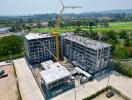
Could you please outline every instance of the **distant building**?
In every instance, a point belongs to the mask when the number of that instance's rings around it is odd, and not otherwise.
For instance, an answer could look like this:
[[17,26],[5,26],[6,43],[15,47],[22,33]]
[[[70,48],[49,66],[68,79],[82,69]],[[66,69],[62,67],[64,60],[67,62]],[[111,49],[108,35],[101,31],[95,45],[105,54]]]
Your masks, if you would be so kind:
[[0,34],[5,34],[9,32],[11,28],[12,27],[2,27],[4,28],[0,28]]
[[47,28],[48,26],[48,22],[43,22],[42,21],[41,26]]
[[38,26],[38,24],[37,23],[33,23],[32,26],[33,28],[37,28]]
[[[25,41],[24,45],[25,43],[26,56],[28,60],[31,64],[38,63],[40,63],[44,61],[54,59],[53,55],[55,55],[56,48],[55,45],[55,37],[51,36],[50,34],[42,33],[31,33],[25,36]],[[60,53],[60,55],[62,55],[61,48],[62,44],[61,37],[59,37]]]
[[64,52],[64,56],[66,57],[72,62],[76,65],[80,67],[84,70],[92,74],[93,73],[95,73],[108,66],[110,55],[110,49],[111,45],[101,42],[93,40],[83,37],[72,34],[68,34],[70,35],[65,35],[64,40],[64,48],[63,46]]

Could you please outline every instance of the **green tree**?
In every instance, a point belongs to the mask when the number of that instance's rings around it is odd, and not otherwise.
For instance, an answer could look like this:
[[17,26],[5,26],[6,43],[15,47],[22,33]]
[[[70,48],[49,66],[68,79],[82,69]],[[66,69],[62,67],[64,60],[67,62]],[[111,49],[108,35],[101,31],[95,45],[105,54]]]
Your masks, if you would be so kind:
[[89,22],[89,30],[91,35],[93,33],[92,28],[94,25],[95,27],[95,22],[91,20]]
[[120,61],[120,59],[123,59],[127,57],[127,52],[125,48],[119,47],[115,49],[113,54],[114,58],[118,61]]
[[23,45],[23,38],[19,36],[11,35],[12,36],[8,36],[0,38],[0,57],[5,56],[6,56],[10,53],[9,52],[14,55],[17,54],[21,53],[21,51],[22,53],[24,48]]
[[122,38],[127,38],[127,35],[125,31],[122,31],[119,33],[119,37]]
[[83,31],[82,30],[80,27],[77,27],[74,32],[76,34],[78,34]]
[[117,33],[112,30],[111,30],[108,32],[107,33],[108,38],[109,38],[115,41],[115,42],[119,42],[117,40],[117,34],[116,36]]
[[82,20],[81,18],[81,25],[82,25],[86,27],[88,27],[88,19],[83,18]]
[[108,28],[109,27],[109,23],[108,20],[104,19],[102,19],[101,23],[100,21],[100,26],[103,27]]
[[104,27],[108,28],[109,26],[109,22],[107,21],[104,22]]
[[132,40],[128,38],[126,40],[125,38],[125,43],[123,44],[127,47],[132,46]]

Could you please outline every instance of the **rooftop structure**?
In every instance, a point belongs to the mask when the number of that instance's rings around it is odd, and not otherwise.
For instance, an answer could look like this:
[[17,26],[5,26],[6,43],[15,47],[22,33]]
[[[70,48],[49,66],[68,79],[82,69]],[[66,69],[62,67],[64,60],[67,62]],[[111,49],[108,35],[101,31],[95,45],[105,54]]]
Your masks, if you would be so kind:
[[[57,81],[62,79],[71,75],[71,74],[65,67],[60,64],[60,63],[57,62],[49,65],[46,65],[50,67],[50,68],[40,72],[41,75],[46,85],[50,84]],[[44,66],[47,64],[43,64]]]
[[97,41],[95,40],[89,39],[85,37],[77,36],[79,35],[70,34],[68,35],[67,36],[66,34],[65,39],[71,40],[73,42],[77,43],[86,47],[91,48],[95,50],[102,49],[100,48],[105,48],[111,46],[111,45],[106,43]]
[[52,60],[48,60],[50,61],[42,62],[41,64],[46,71],[48,69],[52,67],[49,65],[53,64],[53,61]]
[[110,47],[112,46],[106,43],[101,42],[94,40],[79,36],[75,35],[72,33],[66,33],[64,36],[64,47],[63,45],[64,55],[65,57],[72,62],[77,62],[72,64],[76,65],[74,66],[80,67],[84,70],[90,73],[90,74],[94,74],[106,68],[107,67],[108,67],[109,60],[110,54]]
[[24,37],[28,40],[39,39],[44,38],[53,37],[49,34],[45,33],[30,33],[28,34]]
[[11,28],[12,27],[2,27],[4,28],[0,28],[0,34],[3,34],[8,33]]

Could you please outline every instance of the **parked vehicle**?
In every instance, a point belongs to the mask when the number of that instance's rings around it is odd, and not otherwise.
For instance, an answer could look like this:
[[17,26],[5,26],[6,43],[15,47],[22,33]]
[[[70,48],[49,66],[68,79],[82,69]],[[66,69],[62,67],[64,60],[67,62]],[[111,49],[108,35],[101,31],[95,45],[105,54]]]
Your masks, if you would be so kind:
[[0,73],[0,78],[7,77],[8,75],[6,72],[5,74],[5,70],[1,70]]
[[6,63],[11,63],[11,60],[7,60]]
[[112,98],[110,97],[114,96],[114,92],[111,90],[109,90],[106,94],[107,99],[108,98]]
[[88,78],[84,77],[83,76],[80,80],[80,84],[84,84],[88,82]]

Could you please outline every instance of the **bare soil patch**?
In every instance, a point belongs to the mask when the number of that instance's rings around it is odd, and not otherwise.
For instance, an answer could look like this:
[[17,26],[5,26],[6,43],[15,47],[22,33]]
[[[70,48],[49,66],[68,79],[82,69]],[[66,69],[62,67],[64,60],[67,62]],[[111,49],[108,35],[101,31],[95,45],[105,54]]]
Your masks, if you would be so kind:
[[8,73],[8,76],[3,78],[0,78],[0,100],[20,100],[18,99],[19,97],[19,96],[17,84],[16,77],[15,77],[13,65],[5,65],[7,66],[2,66],[1,65],[0,70],[5,70],[6,73]]

